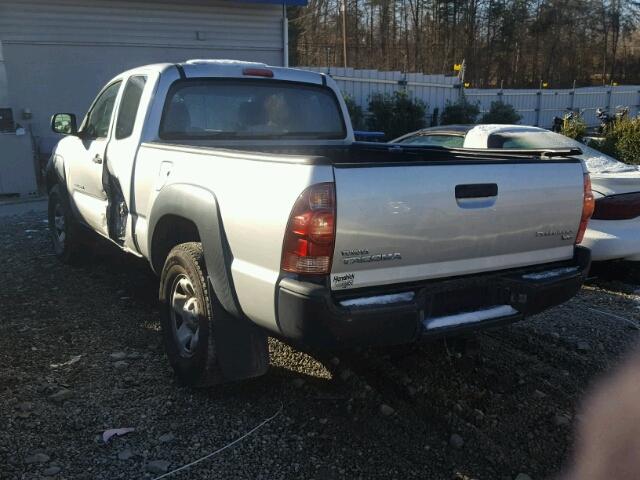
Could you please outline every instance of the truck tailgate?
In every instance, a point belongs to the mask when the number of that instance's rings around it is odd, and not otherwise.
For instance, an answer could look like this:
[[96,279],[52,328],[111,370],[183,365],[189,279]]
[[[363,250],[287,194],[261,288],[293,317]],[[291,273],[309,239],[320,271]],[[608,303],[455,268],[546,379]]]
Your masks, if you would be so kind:
[[336,240],[331,277],[331,289],[349,289],[462,275],[552,262],[572,258],[574,241],[581,217],[583,194],[583,169],[580,163],[572,160],[560,161],[533,160],[508,162],[498,161],[494,164],[454,164],[450,163],[336,165],[334,169],[337,201]]

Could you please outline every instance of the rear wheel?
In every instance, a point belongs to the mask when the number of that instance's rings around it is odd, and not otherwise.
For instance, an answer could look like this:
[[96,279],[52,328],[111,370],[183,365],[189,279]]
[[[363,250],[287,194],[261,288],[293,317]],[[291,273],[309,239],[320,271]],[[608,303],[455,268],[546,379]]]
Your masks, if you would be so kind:
[[160,292],[161,308],[161,320],[164,345],[169,361],[180,380],[186,384],[194,386],[208,386],[222,381],[215,347],[214,336],[215,312],[208,292],[206,280],[206,270],[201,243],[191,242],[178,245],[172,249],[167,258],[161,276]]
[[81,228],[76,221],[71,211],[68,200],[60,185],[55,185],[49,193],[48,204],[48,221],[49,229],[55,253],[58,258],[65,263],[74,263],[80,258],[83,248],[81,240]]

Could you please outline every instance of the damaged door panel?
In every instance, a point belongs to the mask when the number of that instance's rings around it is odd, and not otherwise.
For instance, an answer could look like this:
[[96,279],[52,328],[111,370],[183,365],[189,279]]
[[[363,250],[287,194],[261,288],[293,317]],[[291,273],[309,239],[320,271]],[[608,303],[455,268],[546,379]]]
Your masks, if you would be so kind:
[[103,185],[108,198],[107,213],[107,220],[108,234],[111,239],[121,245],[123,245],[125,240],[129,210],[118,179],[109,170],[108,165],[103,171]]
[[147,82],[147,75],[134,75],[127,79],[118,105],[117,118],[112,136],[109,142],[103,174],[103,185],[108,198],[107,215],[108,236],[119,245],[133,251],[137,250],[131,234],[126,233],[131,231],[132,214],[136,211],[131,191],[131,184],[135,158],[138,145],[137,137],[133,134],[136,129],[137,122],[142,123],[142,119],[138,119],[139,106],[143,96]]

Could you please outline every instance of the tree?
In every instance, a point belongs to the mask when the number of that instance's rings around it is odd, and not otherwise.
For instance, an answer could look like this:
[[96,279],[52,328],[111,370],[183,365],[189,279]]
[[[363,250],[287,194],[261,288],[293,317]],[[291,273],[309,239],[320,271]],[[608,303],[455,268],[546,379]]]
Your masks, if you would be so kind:
[[626,163],[633,164],[640,164],[640,119],[636,118],[626,118],[621,120],[617,120],[606,132],[604,142],[600,144],[592,143],[590,145]]
[[577,140],[581,140],[586,133],[587,128],[586,123],[583,118],[578,116],[570,119],[565,119],[562,126],[561,133],[566,136]]
[[479,123],[492,124],[516,124],[523,118],[515,109],[512,105],[503,103],[502,101],[493,101],[491,103],[490,110],[483,115]]
[[478,104],[470,103],[464,96],[454,103],[448,102],[442,113],[441,120],[441,125],[458,124],[473,124],[478,116],[480,111]]
[[640,36],[636,33],[640,20],[640,0],[331,0],[310,0],[307,7],[289,7],[291,64],[303,66],[343,66],[342,39],[343,35],[341,7],[344,3],[348,67],[413,72],[453,74],[452,66],[465,58],[467,67],[466,79],[476,86],[537,87],[542,79],[557,87],[572,87],[574,80],[580,85],[600,84],[612,82],[640,83]]
[[389,140],[409,132],[424,128],[426,124],[425,116],[427,107],[421,100],[411,98],[406,92],[396,91],[393,95],[373,94],[370,98],[368,109],[371,115],[367,118],[367,125],[370,130],[375,131],[381,131],[385,133],[385,138]]
[[365,125],[364,118],[364,113],[362,107],[358,105],[355,101],[351,96],[345,95],[344,100],[348,110],[353,129],[358,130],[362,129]]

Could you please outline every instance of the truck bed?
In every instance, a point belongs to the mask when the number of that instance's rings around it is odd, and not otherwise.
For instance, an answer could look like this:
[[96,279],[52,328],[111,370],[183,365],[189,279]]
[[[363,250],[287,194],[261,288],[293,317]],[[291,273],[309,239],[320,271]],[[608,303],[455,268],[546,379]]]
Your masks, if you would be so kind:
[[518,150],[512,149],[508,151],[501,149],[449,149],[437,147],[411,147],[370,142],[353,142],[349,144],[320,145],[306,144],[293,144],[284,140],[283,144],[263,143],[249,144],[245,141],[238,144],[188,140],[178,141],[169,142],[163,141],[149,142],[145,145],[157,148],[194,150],[201,153],[215,151],[217,155],[242,156],[249,160],[322,165],[330,164],[337,165],[389,163],[399,164],[406,163],[436,162],[440,164],[449,162],[462,163],[494,163],[498,161],[527,163],[540,161],[566,163],[581,163],[571,155],[581,154],[577,149]]
[[[337,290],[361,288],[500,270],[567,260],[573,256],[574,243],[582,208],[583,169],[580,161],[570,156],[576,152],[570,149],[543,152],[538,150],[498,151],[412,147],[408,148],[376,143],[356,142],[349,145],[266,145],[216,146],[191,141],[177,144],[153,143],[153,147],[229,159],[248,161],[302,164],[308,167],[331,168],[337,201],[335,246],[331,270],[332,288]],[[288,169],[276,181],[286,182]]]

